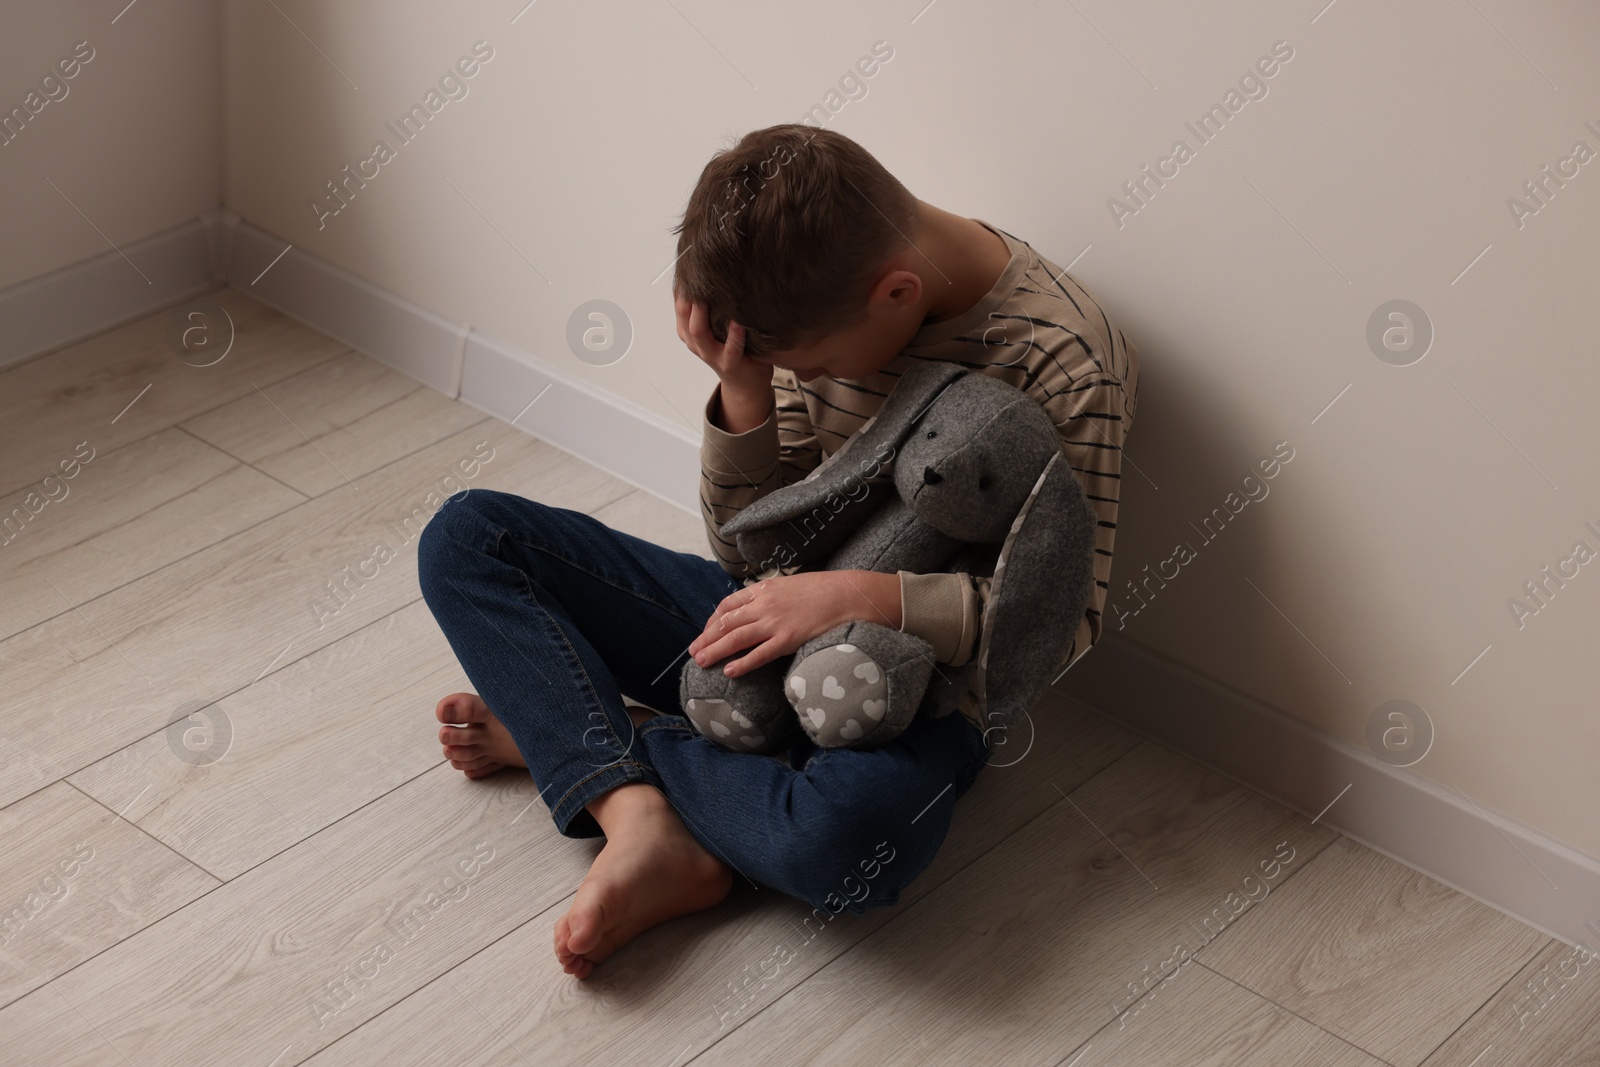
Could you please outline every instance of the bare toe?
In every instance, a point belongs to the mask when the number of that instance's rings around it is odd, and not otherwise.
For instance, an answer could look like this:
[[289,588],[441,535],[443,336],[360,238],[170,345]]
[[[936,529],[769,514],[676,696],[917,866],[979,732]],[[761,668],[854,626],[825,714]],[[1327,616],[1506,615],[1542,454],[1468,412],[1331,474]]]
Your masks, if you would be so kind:
[[457,693],[444,698],[436,705],[436,717],[440,723],[439,738],[445,758],[470,778],[484,777],[506,766],[526,767],[526,763],[507,730],[477,694]]

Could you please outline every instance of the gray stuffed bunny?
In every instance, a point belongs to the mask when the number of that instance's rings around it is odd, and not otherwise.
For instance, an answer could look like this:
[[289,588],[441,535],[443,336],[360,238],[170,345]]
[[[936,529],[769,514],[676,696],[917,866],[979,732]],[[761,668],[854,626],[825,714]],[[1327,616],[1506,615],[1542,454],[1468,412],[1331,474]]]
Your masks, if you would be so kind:
[[977,695],[991,730],[1020,724],[1064,652],[1091,595],[1096,519],[1067,460],[1056,429],[1039,404],[1013,385],[945,361],[929,361],[904,372],[876,415],[803,480],[767,493],[722,526],[754,572],[863,569],[889,573],[962,571],[992,579],[975,657],[957,669],[935,663],[932,646],[920,637],[872,621],[849,621],[808,641],[793,653],[733,679],[721,673],[726,660],[703,667],[688,659],[680,678],[680,703],[698,732],[729,749],[770,754],[785,751],[804,733],[821,747],[874,747],[894,739],[921,712],[938,717],[954,709],[969,686]]

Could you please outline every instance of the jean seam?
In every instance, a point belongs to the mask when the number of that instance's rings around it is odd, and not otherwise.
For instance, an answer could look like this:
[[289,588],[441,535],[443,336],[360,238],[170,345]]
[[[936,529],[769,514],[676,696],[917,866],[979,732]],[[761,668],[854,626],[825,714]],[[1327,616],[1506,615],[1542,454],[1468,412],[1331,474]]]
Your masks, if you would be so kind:
[[604,727],[612,742],[623,751],[617,762],[627,755],[630,748],[622,743],[612,724],[603,702],[579,655],[571,644],[561,626],[538,600],[534,593],[531,581],[526,571],[519,567],[513,567],[522,579],[526,590],[526,599],[533,609],[543,615],[560,638],[562,645],[576,663],[584,684],[591,695],[593,704],[598,707]]
[[[659,713],[635,728],[635,734],[642,737],[647,731],[668,729],[698,735],[697,731],[682,716],[671,713]],[[665,722],[661,720],[670,720]]]
[[567,801],[580,787],[602,774],[615,768],[634,767],[645,773],[646,779],[655,779],[653,769],[640,762],[632,760],[620,760],[596,769],[573,785],[552,807],[552,811],[560,811],[562,807]]

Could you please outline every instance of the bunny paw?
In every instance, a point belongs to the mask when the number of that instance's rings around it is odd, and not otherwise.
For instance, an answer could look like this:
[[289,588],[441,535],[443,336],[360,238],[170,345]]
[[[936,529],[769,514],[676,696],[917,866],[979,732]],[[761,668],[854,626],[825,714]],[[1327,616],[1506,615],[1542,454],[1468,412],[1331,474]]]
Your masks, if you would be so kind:
[[680,704],[686,717],[698,733],[720,746],[738,752],[773,754],[784,751],[802,737],[799,724],[781,692],[783,665],[773,662],[737,678],[730,679],[721,672],[721,664],[702,669],[691,659],[686,662],[680,681]]
[[888,704],[888,679],[885,671],[861,649],[850,643],[820,649],[796,663],[788,677],[786,691],[800,716],[801,724],[816,743],[824,747],[842,747],[860,743],[882,724]]

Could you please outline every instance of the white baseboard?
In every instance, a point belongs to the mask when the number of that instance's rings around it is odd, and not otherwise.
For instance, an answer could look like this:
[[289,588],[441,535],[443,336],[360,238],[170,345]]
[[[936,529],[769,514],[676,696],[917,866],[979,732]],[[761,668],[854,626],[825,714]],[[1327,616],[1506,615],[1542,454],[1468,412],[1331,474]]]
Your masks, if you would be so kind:
[[194,220],[121,248],[0,290],[0,366],[20,362],[145,316],[217,286],[210,264],[207,226],[200,220]]
[[[124,249],[155,284],[147,286],[115,252],[0,292],[0,365],[65,345],[213,287],[220,280],[452,397],[460,398],[698,516],[699,459],[697,435],[541,359],[422,308],[293,247],[274,263],[287,244],[222,210]],[[1499,814],[1481,815],[1467,800],[1410,770],[1402,769],[1131,641],[1109,634],[1064,677],[1057,689],[1158,742],[1341,831],[1384,854],[1570,944],[1585,943],[1600,950],[1600,862]]]
[[233,216],[224,221],[229,234],[220,243],[228,250],[225,271],[229,286],[277,309],[449,396],[458,396],[461,340],[467,328],[385,291]]
[[609,394],[536,358],[474,331],[467,336],[460,399],[555,444],[594,465],[699,516],[699,440],[688,431],[618,397]]
[[546,361],[422,308],[294,247],[273,263],[288,244],[234,217],[224,220],[230,235],[218,243],[229,249],[226,274],[230,285],[446,394],[510,423],[698,516],[699,442],[695,435]]
[[1563,941],[1600,950],[1600,862],[1496,812],[1481,814],[1471,801],[1408,768],[1400,768],[1133,641],[1108,633],[1055,687],[1139,733],[1283,803],[1410,867]]

